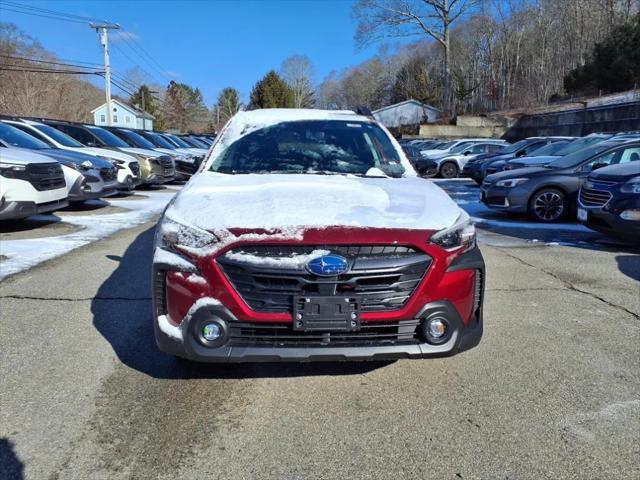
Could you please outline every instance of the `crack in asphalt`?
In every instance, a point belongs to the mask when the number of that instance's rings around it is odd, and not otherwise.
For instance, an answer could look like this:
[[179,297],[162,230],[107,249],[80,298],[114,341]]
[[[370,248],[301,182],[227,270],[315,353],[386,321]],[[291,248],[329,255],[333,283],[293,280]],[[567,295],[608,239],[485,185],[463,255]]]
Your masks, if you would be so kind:
[[112,301],[151,301],[151,297],[106,297],[102,296],[79,298],[57,297],[41,297],[37,296],[15,295],[1,295],[0,299],[34,300],[45,301],[57,301],[78,302],[98,300]]
[[639,315],[625,307],[614,303],[594,293],[578,288],[570,282],[562,278],[558,275],[552,272],[538,266],[530,263],[519,257],[507,251],[503,248],[497,247],[492,247],[524,265],[528,266],[548,275],[562,283],[566,289],[587,295],[613,308],[618,309],[632,316],[636,319],[640,320],[640,315]]

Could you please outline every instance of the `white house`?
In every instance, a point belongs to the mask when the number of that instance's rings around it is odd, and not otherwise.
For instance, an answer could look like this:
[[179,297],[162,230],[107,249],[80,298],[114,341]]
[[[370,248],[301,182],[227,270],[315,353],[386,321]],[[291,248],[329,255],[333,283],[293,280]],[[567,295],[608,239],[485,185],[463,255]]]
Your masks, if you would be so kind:
[[[153,130],[153,125],[154,117],[150,114],[134,107],[121,102],[117,100],[111,100],[112,118],[112,126],[131,128],[136,129]],[[97,126],[107,126],[107,108],[106,103],[91,111],[94,117],[94,124]]]
[[381,108],[372,112],[375,118],[380,122],[387,127],[396,127],[418,125],[426,123],[434,123],[440,114],[440,111],[436,108],[420,102],[416,100],[411,99],[399,103]]

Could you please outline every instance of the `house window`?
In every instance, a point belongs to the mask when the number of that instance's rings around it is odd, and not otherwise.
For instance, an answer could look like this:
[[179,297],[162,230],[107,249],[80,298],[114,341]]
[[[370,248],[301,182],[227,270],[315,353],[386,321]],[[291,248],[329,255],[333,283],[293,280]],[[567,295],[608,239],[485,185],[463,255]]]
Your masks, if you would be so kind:
[[128,123],[130,123],[131,117],[127,115],[125,118],[125,122]]
[[113,123],[118,122],[118,118],[117,115],[114,114],[113,117],[113,122],[115,122]]
[[101,114],[100,117],[100,122],[103,123],[106,121],[105,115],[103,114]]

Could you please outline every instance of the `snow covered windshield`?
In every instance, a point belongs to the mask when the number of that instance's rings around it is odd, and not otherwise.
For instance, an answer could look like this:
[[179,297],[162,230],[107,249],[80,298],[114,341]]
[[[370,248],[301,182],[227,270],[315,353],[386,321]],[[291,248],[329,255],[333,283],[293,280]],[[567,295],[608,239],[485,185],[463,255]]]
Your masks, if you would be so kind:
[[229,174],[270,173],[313,174],[343,174],[366,175],[373,167],[388,176],[399,177],[405,172],[399,155],[385,132],[375,124],[367,122],[332,120],[305,120],[279,123],[251,132],[232,143],[213,160],[210,171]]

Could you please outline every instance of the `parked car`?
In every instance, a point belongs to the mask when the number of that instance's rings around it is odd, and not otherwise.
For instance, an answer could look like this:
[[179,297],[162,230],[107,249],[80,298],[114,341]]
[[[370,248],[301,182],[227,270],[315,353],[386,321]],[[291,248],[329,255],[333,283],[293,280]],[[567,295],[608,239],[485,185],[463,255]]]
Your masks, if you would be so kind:
[[177,147],[158,132],[144,131],[137,132],[157,147],[172,150],[178,155],[184,156],[181,159],[175,158],[176,179],[180,180],[184,180],[189,178],[196,173],[204,156],[203,154],[200,158],[193,155],[191,151]]
[[487,168],[494,162],[522,157],[530,155],[536,150],[552,142],[552,139],[557,137],[531,137],[519,141],[504,148],[492,156],[474,159],[467,162],[463,170],[463,176],[470,177],[477,183],[481,184],[486,175]]
[[0,122],[0,146],[29,150],[57,161],[61,164],[67,188],[68,202],[81,202],[110,195],[116,192],[117,183],[115,167],[109,162],[105,160],[76,152],[53,148],[44,142],[5,122]]
[[180,135],[179,138],[191,146],[191,147],[206,151],[204,152],[206,153],[211,145],[207,143],[201,139],[195,136],[191,135]]
[[60,163],[47,157],[25,150],[4,147],[0,147],[0,220],[18,220],[23,219],[31,215],[54,211],[68,206],[67,191],[64,175]]
[[[525,161],[532,158],[545,157],[554,156],[556,152],[560,150],[574,139],[569,138],[564,139],[559,139],[553,140],[546,145],[536,149],[526,157],[519,157],[518,162]],[[514,159],[504,159],[502,160],[492,161],[487,166],[485,176],[502,171],[512,169],[507,167]]]
[[640,239],[640,152],[633,152],[629,157],[629,162],[601,168],[591,173],[581,188],[579,196],[578,220],[594,230],[628,239]]
[[[207,362],[357,360],[424,357],[458,353],[477,345],[481,338],[484,266],[469,216],[437,185],[418,178],[393,137],[373,119],[352,113],[315,110],[261,109],[234,115],[209,157],[202,173],[191,179],[169,206],[158,224],[153,265],[153,294],[156,342],[161,350],[188,359]],[[247,131],[248,124],[263,127]]]
[[130,189],[132,182],[129,177],[133,178],[134,172],[139,171],[139,165],[134,156],[108,148],[90,147],[85,145],[63,132],[54,127],[41,122],[28,119],[18,119],[8,120],[3,121],[48,144],[53,148],[85,154],[105,160],[109,161],[116,169],[117,175],[118,189],[123,190]]
[[427,158],[439,158],[444,156],[463,152],[468,147],[476,143],[484,143],[491,141],[494,143],[502,143],[503,145],[507,145],[506,141],[499,139],[477,138],[466,138],[468,139],[463,139],[448,141],[421,151],[422,155]]
[[[561,142],[552,145],[548,145],[537,150],[532,155],[509,160],[505,167],[505,170],[511,170],[531,166],[543,166],[557,159],[587,147],[587,146],[612,139],[612,134],[591,134],[584,137],[580,137],[561,146],[555,151],[556,145],[560,144]],[[553,154],[544,152],[547,149],[554,149]]]
[[[480,155],[488,155],[495,154],[505,148],[505,142],[501,140],[489,140],[485,142],[476,142],[467,144],[463,143],[451,149],[448,154],[441,156],[433,156],[431,157],[436,164],[436,171],[435,175],[448,179],[457,177],[469,160]],[[421,165],[419,168],[423,169]]]
[[634,158],[633,154],[640,152],[640,143],[608,142],[601,142],[556,160],[545,167],[530,167],[497,173],[486,177],[481,187],[481,201],[491,208],[507,212],[529,213],[532,218],[541,222],[556,222],[575,214],[578,194],[581,185],[592,171],[603,166],[629,162]]
[[159,154],[158,156],[145,156],[141,162],[141,177],[144,183],[151,185],[163,184],[174,180],[176,176],[176,162],[182,160],[184,155],[176,153],[174,150],[157,147],[147,139],[141,135],[139,130],[134,130],[117,127],[103,127],[118,137],[128,145],[133,148],[137,148],[155,152]]

